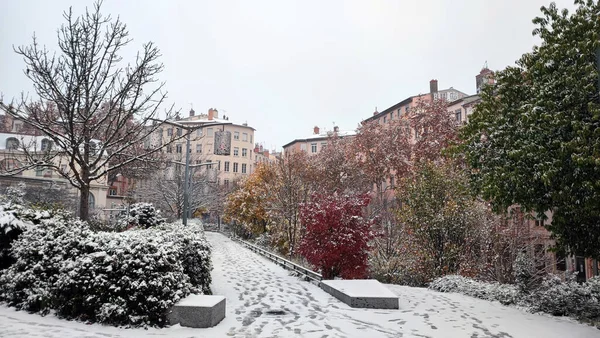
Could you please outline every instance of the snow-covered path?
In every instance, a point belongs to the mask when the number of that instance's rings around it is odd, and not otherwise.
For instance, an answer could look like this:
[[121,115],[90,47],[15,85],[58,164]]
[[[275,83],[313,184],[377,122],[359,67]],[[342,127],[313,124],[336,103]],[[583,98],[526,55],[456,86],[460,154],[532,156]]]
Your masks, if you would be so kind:
[[[400,297],[400,310],[379,310],[353,309],[335,299],[314,285],[290,276],[286,271],[218,233],[206,233],[214,248],[213,292],[227,297],[227,316],[217,327],[206,329],[194,329],[177,326],[164,329],[124,329],[64,321],[51,316],[42,317],[38,315],[19,312],[0,305],[0,337],[148,337],[152,336],[175,337],[463,337],[467,338],[500,337],[514,338],[525,337],[562,337],[585,338],[600,337],[600,330],[565,319],[532,314],[513,308],[456,294],[443,294],[423,289],[389,285],[388,287]],[[268,310],[284,310],[284,315],[269,314]]]

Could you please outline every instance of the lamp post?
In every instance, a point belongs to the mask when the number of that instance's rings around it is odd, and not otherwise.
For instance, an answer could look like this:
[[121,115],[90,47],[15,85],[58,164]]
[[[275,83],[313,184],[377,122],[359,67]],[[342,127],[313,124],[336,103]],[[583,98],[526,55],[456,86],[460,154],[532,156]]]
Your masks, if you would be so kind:
[[213,126],[228,125],[233,124],[229,122],[219,122],[211,123],[213,122],[204,123],[197,125],[190,126],[186,126],[180,123],[168,121],[159,121],[159,122],[171,125],[186,131],[186,150],[185,163],[178,162],[174,161],[169,161],[176,164],[185,165],[184,178],[184,202],[182,220],[183,225],[187,227],[187,222],[189,214],[189,184],[190,176],[189,171],[190,167],[197,167],[205,165],[210,165],[215,164],[211,162],[193,165],[189,164],[191,148],[190,150],[190,133],[198,129],[205,127]]

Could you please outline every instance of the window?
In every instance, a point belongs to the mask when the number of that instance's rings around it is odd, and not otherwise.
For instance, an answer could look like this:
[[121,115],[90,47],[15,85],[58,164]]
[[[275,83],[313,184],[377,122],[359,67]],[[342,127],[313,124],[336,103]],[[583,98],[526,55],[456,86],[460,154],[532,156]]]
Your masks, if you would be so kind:
[[391,112],[390,115],[390,121],[393,120],[394,116],[394,112]]
[[117,196],[117,189],[115,188],[110,188],[109,191],[109,196]]
[[19,141],[15,138],[13,137],[11,137],[6,140],[6,149],[14,150],[18,149],[19,145]]
[[394,177],[392,176],[390,176],[390,187],[393,188],[395,187]]
[[207,128],[207,136],[209,137],[213,137],[214,135],[213,128]]
[[229,181],[228,179],[224,179],[224,182],[223,180],[225,188],[229,188]]
[[542,227],[544,226],[544,220],[540,218],[537,218],[535,221],[535,226]]
[[230,168],[230,163],[229,161],[225,161],[224,164],[224,170],[225,172],[229,172]]
[[176,147],[176,153],[182,153],[182,144],[177,144]]
[[460,123],[462,120],[462,111],[461,109],[457,109],[455,112],[456,121]]
[[317,143],[312,143],[311,146],[311,151],[312,153],[316,153],[317,151]]
[[307,145],[303,143],[303,144],[300,145],[300,149],[303,151],[306,151]]
[[60,170],[60,172],[65,173],[67,173],[67,165],[61,165]]
[[239,156],[239,149],[238,147],[234,147],[234,156]]
[[238,140],[240,139],[240,135],[239,132],[235,131],[237,132],[234,132],[234,140]]
[[176,129],[177,131],[177,136],[182,136],[182,129],[178,128]]
[[168,136],[172,136],[173,134],[173,130],[174,129],[171,128],[167,129],[167,134]]
[[243,163],[241,167],[241,171],[243,174],[247,173],[247,164]]
[[50,151],[52,147],[52,141],[51,141],[48,139],[43,139],[41,143],[41,150],[44,151]]
[[202,160],[197,160],[196,159],[195,164],[201,164],[202,162]]
[[326,142],[322,142],[321,145],[321,150],[324,150],[326,148],[327,144]]
[[197,137],[201,137],[203,136],[203,132],[202,128],[198,128],[200,129],[197,129]]
[[236,173],[238,172],[238,164],[239,163],[235,162],[233,164],[233,172]]
[[406,107],[405,108],[405,113],[408,114],[410,110],[410,107],[408,106]]
[[387,118],[385,115],[383,118],[383,123],[386,123],[387,122]]
[[253,135],[250,135],[250,143],[254,142],[253,141]]
[[217,162],[217,168],[216,168],[218,171],[221,170],[221,161],[219,160],[215,161]]
[[200,153],[201,155],[202,151],[202,144],[197,144],[196,147],[196,153]]
[[247,150],[246,148],[242,148],[242,157],[246,157],[247,155]]
[[[208,164],[210,165],[206,165],[207,170],[208,169],[212,169],[212,164]],[[212,162],[211,160],[207,160],[206,163],[212,163]]]
[[170,145],[168,145],[166,149],[167,153],[172,153],[172,146]]
[[92,192],[89,193],[88,201],[88,205],[90,210],[93,210],[95,207],[95,198]]
[[248,135],[247,133],[243,133],[242,136],[242,141],[246,141],[244,142],[248,141]]
[[37,168],[35,169],[36,173],[37,178],[38,177],[42,177],[44,174],[44,169],[42,168]]
[[402,108],[399,108],[397,114],[398,117],[400,118],[402,114]]

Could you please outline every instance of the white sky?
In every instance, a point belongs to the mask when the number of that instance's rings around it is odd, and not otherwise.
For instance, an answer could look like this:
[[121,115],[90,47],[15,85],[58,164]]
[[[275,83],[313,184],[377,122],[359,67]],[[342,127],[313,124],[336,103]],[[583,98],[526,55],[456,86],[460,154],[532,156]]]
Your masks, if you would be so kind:
[[[133,61],[133,54],[147,41],[154,41],[162,51],[165,70],[160,77],[166,84],[170,101],[186,115],[192,102],[197,114],[213,107],[231,117],[232,121],[245,122],[257,129],[255,139],[269,148],[279,147],[292,140],[310,135],[314,125],[331,130],[334,122],[343,130],[354,129],[360,121],[370,116],[376,107],[380,111],[412,95],[428,92],[430,79],[438,79],[440,89],[453,87],[472,95],[475,91],[475,77],[486,60],[493,71],[511,64],[536,43],[531,33],[534,27],[531,20],[540,13],[540,6],[550,4],[549,0],[368,0],[356,1],[340,0],[164,1],[127,1],[105,0],[103,12],[118,15],[128,26],[133,42],[124,54],[126,61]],[[12,50],[13,45],[29,44],[34,31],[40,42],[57,51],[56,29],[63,23],[62,12],[72,4],[77,14],[93,1],[1,0],[0,5],[0,90],[6,102],[33,88],[23,73],[24,63]],[[558,7],[574,9],[573,0],[557,0]]]

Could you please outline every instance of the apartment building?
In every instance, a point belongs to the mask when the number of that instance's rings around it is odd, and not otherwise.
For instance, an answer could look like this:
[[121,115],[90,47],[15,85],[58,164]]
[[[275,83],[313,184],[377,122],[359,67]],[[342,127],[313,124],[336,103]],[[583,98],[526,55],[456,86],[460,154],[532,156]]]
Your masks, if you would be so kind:
[[[227,116],[220,117],[217,109],[210,108],[206,114],[196,114],[192,108],[187,117],[179,119],[175,122],[190,130],[190,164],[194,165],[206,163],[213,163],[204,167],[206,171],[211,173],[218,183],[228,187],[232,182],[253,172],[255,164],[254,159],[254,134],[255,130],[246,123],[232,123]],[[165,152],[166,156],[173,160],[180,161],[185,160],[185,153],[186,139],[185,137],[166,147]],[[165,124],[161,131],[160,137],[164,141],[174,136],[183,136],[187,131],[174,125]]]
[[304,151],[310,155],[316,155],[327,146],[328,139],[333,136],[336,136],[340,138],[351,138],[356,135],[356,131],[340,131],[336,125],[332,131],[322,131],[317,125],[313,129],[313,134],[301,139],[296,139],[288,143],[283,146],[283,154],[300,151]]
[[[25,159],[25,155],[22,150],[24,146],[29,149],[40,151],[52,151],[53,147],[53,142],[45,136],[24,134],[16,132],[0,132],[0,172],[9,172],[22,166]],[[0,176],[0,186],[6,187],[23,182],[29,187],[43,187],[53,185],[58,185],[68,190],[77,196],[78,190],[71,185],[68,181],[55,170],[46,168],[36,168],[32,169],[28,169],[11,176]],[[109,189],[106,177],[103,177],[91,183],[89,199],[90,210],[101,209],[107,205],[107,194]],[[70,169],[69,166],[69,159],[61,156],[57,156],[53,160],[57,167],[62,171],[68,173]]]
[[256,143],[254,150],[254,167],[256,168],[257,165],[266,163],[270,164],[274,164],[277,160],[281,158],[282,153],[280,152],[270,151],[258,143]]
[[423,101],[429,102],[430,101],[439,99],[449,101],[455,101],[467,97],[467,94],[452,87],[448,88],[449,89],[438,90],[438,80],[430,80],[430,93],[411,96],[380,112],[376,111],[369,117],[362,122],[367,123],[372,121],[376,121],[379,123],[386,123],[395,119],[398,119],[405,115],[420,102]]

